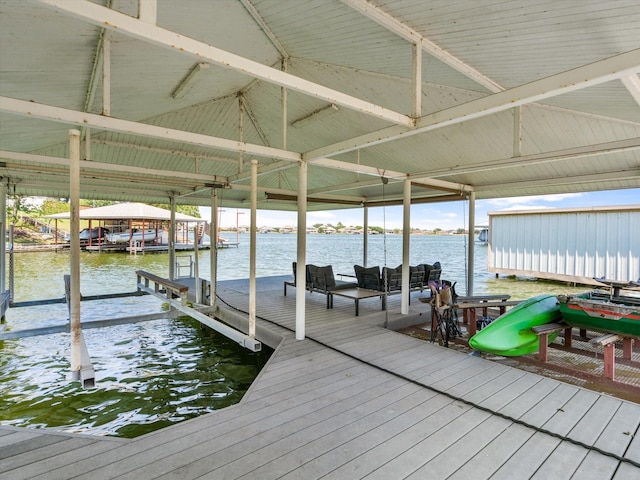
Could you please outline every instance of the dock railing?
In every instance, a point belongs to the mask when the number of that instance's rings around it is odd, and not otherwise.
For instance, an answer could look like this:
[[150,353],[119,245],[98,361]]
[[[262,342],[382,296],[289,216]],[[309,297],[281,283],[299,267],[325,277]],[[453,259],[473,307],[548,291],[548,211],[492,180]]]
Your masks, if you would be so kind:
[[[188,286],[166,279],[142,270],[136,270],[137,280],[137,289],[152,294],[166,293],[166,298],[171,300],[175,297],[180,298],[180,304],[184,307],[187,303],[187,294],[189,289]],[[153,283],[153,290],[150,286],[150,283]]]

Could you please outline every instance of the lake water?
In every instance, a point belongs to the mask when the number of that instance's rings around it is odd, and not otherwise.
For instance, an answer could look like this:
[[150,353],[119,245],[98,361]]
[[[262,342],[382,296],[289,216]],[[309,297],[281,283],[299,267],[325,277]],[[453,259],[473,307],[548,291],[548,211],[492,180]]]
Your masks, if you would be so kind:
[[[69,334],[59,334],[0,342],[0,424],[129,437],[134,437],[179,421],[237,403],[268,358],[271,350],[265,346],[263,352],[253,353],[189,319],[167,319],[85,331],[84,335],[96,370],[96,389],[83,390],[77,382],[69,382]],[[131,292],[136,288],[136,270],[143,269],[161,276],[168,276],[168,254],[137,255],[105,253],[81,253],[81,293],[86,296],[108,293]],[[14,301],[18,302],[64,297],[63,275],[69,272],[69,252],[15,253]],[[410,264],[442,262],[443,278],[458,282],[457,293],[465,294],[466,256],[466,238],[461,236],[411,236]],[[497,278],[487,271],[487,246],[476,245],[474,293],[509,293],[514,299],[524,299],[543,292],[568,293],[585,290],[551,282],[542,282],[529,279]],[[307,263],[333,266],[335,273],[353,274],[353,264],[362,264],[362,237],[357,235],[308,235],[307,240]],[[257,238],[257,276],[291,275],[291,263],[296,259],[296,236],[287,234],[259,234]],[[150,296],[86,302],[81,304],[82,320],[126,316],[160,310],[162,301]],[[69,317],[65,303],[35,307],[10,309],[7,314],[8,329],[33,328],[58,324]],[[218,250],[218,280],[249,278],[249,235],[239,235],[240,247]],[[397,266],[402,259],[402,237],[398,235],[369,236],[368,265]],[[198,258],[201,277],[209,279],[210,250],[201,250]],[[194,258],[193,252],[177,253],[177,260],[184,265]]]

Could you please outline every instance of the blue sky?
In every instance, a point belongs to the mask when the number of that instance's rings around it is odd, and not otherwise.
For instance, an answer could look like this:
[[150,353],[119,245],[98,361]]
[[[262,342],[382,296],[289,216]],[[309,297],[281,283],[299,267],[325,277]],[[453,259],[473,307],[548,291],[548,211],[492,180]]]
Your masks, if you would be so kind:
[[[488,224],[488,212],[512,210],[585,207],[593,207],[640,204],[640,189],[550,195],[505,198],[476,201],[476,225]],[[411,226],[415,228],[428,229],[440,228],[446,230],[466,228],[468,220],[468,203],[462,201],[419,205],[413,206],[411,212]],[[318,223],[335,225],[339,222],[346,226],[363,225],[362,209],[333,210],[322,212],[309,212],[307,218],[308,226]],[[369,225],[391,228],[402,228],[402,207],[397,207],[369,208]],[[267,210],[257,210],[257,225],[275,227],[294,226],[297,222],[297,213]],[[236,227],[236,209],[228,208],[221,213],[221,227]],[[238,221],[240,225],[249,225],[249,210],[239,209]],[[200,206],[201,216],[208,219],[210,215],[210,208]]]

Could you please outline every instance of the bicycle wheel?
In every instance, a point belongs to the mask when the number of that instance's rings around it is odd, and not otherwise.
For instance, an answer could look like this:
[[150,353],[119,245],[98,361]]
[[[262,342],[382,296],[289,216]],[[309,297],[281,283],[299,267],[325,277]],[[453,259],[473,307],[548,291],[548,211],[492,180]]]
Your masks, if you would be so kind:
[[449,319],[451,315],[450,309],[446,309],[442,314],[440,323],[440,333],[442,340],[442,344],[444,347],[448,347],[449,339]]

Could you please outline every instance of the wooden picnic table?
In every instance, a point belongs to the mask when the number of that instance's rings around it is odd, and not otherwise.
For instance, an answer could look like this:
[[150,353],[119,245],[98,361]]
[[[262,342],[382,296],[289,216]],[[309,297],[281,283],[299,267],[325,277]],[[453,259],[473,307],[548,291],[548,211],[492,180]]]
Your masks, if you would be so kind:
[[476,324],[477,317],[476,310],[482,307],[483,316],[487,317],[489,308],[498,308],[501,315],[506,312],[506,307],[517,305],[521,301],[509,301],[511,295],[507,294],[497,294],[493,295],[460,296],[456,298],[453,308],[462,310],[463,322],[468,325],[469,336],[475,335],[477,329]]

